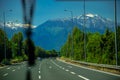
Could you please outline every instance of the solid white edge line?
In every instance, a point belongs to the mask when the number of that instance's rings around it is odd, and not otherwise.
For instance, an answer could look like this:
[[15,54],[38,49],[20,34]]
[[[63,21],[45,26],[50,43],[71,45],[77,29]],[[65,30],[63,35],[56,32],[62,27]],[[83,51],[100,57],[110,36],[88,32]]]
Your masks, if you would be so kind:
[[8,73],[6,73],[3,75],[4,77],[8,75]]
[[94,71],[107,74],[110,75],[120,77],[120,75],[107,72],[98,70],[85,67],[78,65],[70,63],[68,63],[64,61],[58,60],[61,62],[71,65],[81,68],[84,68],[85,69]]
[[83,76],[79,75],[77,76],[85,80],[89,80],[89,79]]

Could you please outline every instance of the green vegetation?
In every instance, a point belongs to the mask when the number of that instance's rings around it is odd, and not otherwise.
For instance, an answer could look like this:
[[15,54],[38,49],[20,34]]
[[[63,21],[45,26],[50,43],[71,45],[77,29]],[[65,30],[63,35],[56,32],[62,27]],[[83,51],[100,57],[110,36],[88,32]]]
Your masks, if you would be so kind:
[[[64,57],[76,60],[91,62],[95,63],[104,64],[116,64],[116,60],[115,47],[115,33],[111,31],[108,29],[107,28],[104,34],[97,33],[99,32],[93,33],[86,33],[86,47],[85,45],[86,53],[86,60],[85,58],[84,43],[85,43],[84,40],[84,32],[81,31],[78,27],[74,27],[74,28],[71,35],[69,34],[66,42],[62,47],[60,52],[62,57]],[[120,66],[120,41],[119,43],[120,39],[120,35],[119,36],[118,34],[120,34],[120,27],[119,26],[117,30],[117,35],[118,51],[118,63]],[[73,53],[72,53],[71,49],[72,51],[72,45],[73,47]]]
[[[13,37],[9,40],[7,37],[7,36],[4,31],[0,29],[0,63],[5,64],[9,64],[24,61],[22,60],[27,60],[27,54],[26,56],[25,51],[23,47],[24,47],[23,44],[24,46],[23,41],[23,34],[20,32],[17,33],[13,35]],[[5,54],[5,50],[6,52],[6,57]],[[6,47],[6,51],[5,49]]]
[[58,56],[56,51],[54,49],[50,51],[47,51],[37,46],[35,50],[35,53],[36,57],[46,58],[50,57],[54,57]]
[[[28,60],[28,50],[27,52],[28,48],[28,41],[26,38],[24,41],[23,36],[24,35],[20,32],[14,34],[11,39],[8,39],[8,38],[5,32],[1,29],[0,30],[0,64],[3,64],[1,65],[6,64],[16,63],[26,60]],[[43,49],[40,47],[36,47],[32,41],[32,45],[34,45],[35,50],[35,54],[36,58],[39,57],[43,58],[50,57],[55,57],[57,56],[57,52],[55,50],[47,51]],[[5,54],[5,50],[6,52],[6,57]]]

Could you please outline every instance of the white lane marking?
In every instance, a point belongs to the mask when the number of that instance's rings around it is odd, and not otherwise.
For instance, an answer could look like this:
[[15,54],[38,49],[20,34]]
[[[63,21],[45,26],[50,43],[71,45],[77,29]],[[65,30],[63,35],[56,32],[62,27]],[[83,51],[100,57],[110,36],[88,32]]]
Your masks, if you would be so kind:
[[50,69],[53,67],[49,66]]
[[69,72],[72,74],[77,74],[74,72]]
[[98,70],[85,67],[78,65],[70,63],[64,61],[58,60],[59,61],[60,61],[69,65],[72,65],[76,67],[85,69],[97,72],[103,73],[114,76],[120,77],[120,75],[108,72]]
[[62,68],[63,70],[65,69],[63,68]]
[[41,73],[40,70],[39,73]]
[[41,76],[39,74],[38,78],[41,79]]
[[59,68],[62,68],[60,65]]
[[39,70],[41,70],[41,63],[39,66]]
[[16,69],[12,70],[14,73],[15,70]]
[[66,67],[72,68],[72,66],[68,66]]
[[10,67],[6,68],[9,69],[10,69]]
[[20,69],[20,67],[17,68]]
[[39,66],[41,69],[41,64]]
[[70,71],[66,69],[65,71]]
[[77,76],[85,80],[89,80],[89,79],[83,76],[79,75]]
[[28,67],[28,69],[31,69],[31,67]]
[[63,68],[61,66],[57,64],[52,60],[50,61],[55,65],[60,68]]
[[6,73],[3,75],[4,77],[8,75],[8,73]]

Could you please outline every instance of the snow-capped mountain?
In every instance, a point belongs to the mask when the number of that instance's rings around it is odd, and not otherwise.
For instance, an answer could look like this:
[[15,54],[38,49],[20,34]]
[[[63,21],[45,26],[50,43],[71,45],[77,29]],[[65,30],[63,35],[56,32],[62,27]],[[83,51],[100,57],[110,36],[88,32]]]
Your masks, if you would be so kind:
[[[38,26],[34,28],[33,29],[33,37],[32,35],[33,40],[37,46],[38,45],[39,45],[44,48],[49,50],[50,49],[54,49],[52,48],[59,50],[61,46],[65,43],[66,39],[67,39],[68,33],[70,33],[74,26],[78,26],[81,30],[86,30],[86,32],[97,32],[104,33],[105,29],[107,28],[113,31],[114,31],[114,22],[111,20],[107,18],[105,18],[99,15],[95,14],[93,14],[89,13],[89,14],[77,16],[78,17],[68,18],[48,20],[42,24],[41,24]],[[20,29],[17,28],[16,30],[16,28],[12,28],[12,30],[19,31],[25,31],[20,28],[24,29],[22,28],[24,27],[19,27]],[[8,30],[7,33],[9,33],[10,34]],[[85,26],[84,24],[85,22]]]
[[[22,32],[25,37],[25,31],[29,25],[28,24],[16,23],[9,21],[5,23],[5,32],[7,32],[8,39],[9,38],[10,38],[15,34],[13,33]],[[0,23],[0,28],[4,30],[4,24],[2,23]],[[37,27],[32,25],[32,29],[36,28]]]
[[[33,30],[35,34],[34,33],[34,37],[33,39],[37,44],[42,46],[43,48],[50,49],[54,48],[59,50],[62,45],[63,45],[67,38],[69,32],[71,32],[71,30],[72,30],[74,26],[78,26],[81,30],[85,29],[87,33],[88,32],[97,32],[104,33],[104,32],[106,29],[107,28],[113,31],[114,31],[114,23],[112,22],[113,21],[107,18],[105,18],[96,14],[95,15],[93,14],[87,14],[84,16],[85,15],[81,15],[77,17],[74,17],[72,21],[72,18],[68,18],[60,19],[49,20],[38,26]],[[85,21],[85,28],[84,25],[84,19]],[[85,20],[84,18],[85,17]]]

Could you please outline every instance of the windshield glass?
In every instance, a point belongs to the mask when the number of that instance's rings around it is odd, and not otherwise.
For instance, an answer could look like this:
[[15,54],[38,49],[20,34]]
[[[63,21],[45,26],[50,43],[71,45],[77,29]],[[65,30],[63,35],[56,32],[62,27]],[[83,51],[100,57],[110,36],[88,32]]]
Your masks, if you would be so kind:
[[120,22],[120,0],[0,0],[0,80],[120,80]]

